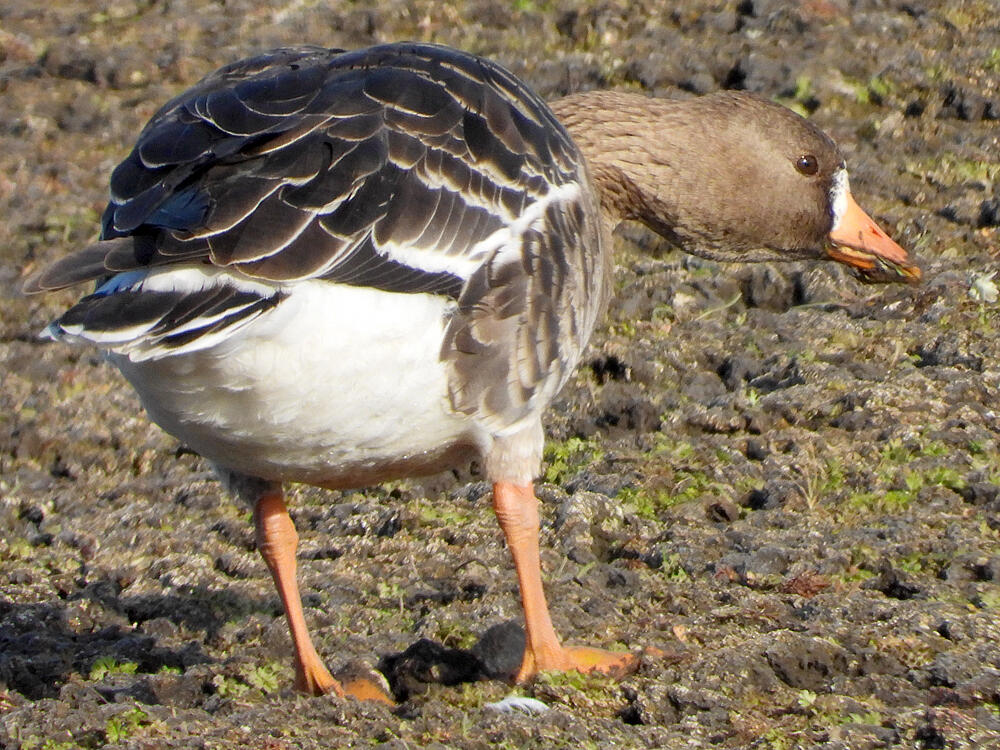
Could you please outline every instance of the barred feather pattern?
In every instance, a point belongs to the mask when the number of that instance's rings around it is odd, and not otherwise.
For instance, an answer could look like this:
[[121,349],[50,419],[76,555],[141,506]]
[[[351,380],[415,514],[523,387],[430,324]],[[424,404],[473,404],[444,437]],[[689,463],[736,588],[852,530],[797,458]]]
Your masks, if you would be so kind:
[[514,432],[543,408],[572,371],[607,296],[609,269],[600,245],[608,241],[582,156],[545,104],[502,67],[472,55],[432,44],[391,44],[350,52],[310,47],[280,49],[223,67],[163,106],[141,133],[133,150],[111,175],[111,200],[103,216],[101,241],[57,262],[27,283],[32,292],[125,273],[198,265],[226,271],[212,276],[219,288],[157,290],[141,273],[87,298],[53,325],[111,347],[106,328],[144,332],[144,339],[116,346],[138,358],[165,356],[206,345],[276,307],[299,281],[316,280],[393,292],[439,294],[455,301],[440,356],[449,366],[453,408],[486,422],[491,430]]

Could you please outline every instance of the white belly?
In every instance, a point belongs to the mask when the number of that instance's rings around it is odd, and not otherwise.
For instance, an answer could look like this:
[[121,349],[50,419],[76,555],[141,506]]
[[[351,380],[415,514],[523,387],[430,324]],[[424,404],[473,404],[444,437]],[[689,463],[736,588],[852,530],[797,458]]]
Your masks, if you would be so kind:
[[120,355],[110,357],[138,391],[153,420],[205,457],[228,468],[264,478],[343,486],[374,482],[389,475],[443,470],[460,453],[474,455],[489,440],[469,418],[454,412],[449,405],[447,373],[439,358],[449,301],[436,295],[394,294],[318,281],[297,284],[293,293],[276,308],[210,349],[135,363]]

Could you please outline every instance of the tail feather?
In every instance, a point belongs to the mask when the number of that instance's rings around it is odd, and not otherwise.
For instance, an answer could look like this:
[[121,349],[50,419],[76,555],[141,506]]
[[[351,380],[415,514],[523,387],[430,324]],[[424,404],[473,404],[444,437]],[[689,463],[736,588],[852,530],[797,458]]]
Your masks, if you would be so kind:
[[208,255],[207,245],[199,243],[185,249],[182,254],[175,250],[173,254],[161,251],[153,237],[146,235],[130,235],[96,242],[63,257],[28,277],[22,285],[22,290],[26,295],[58,290],[89,281],[96,281],[118,273],[189,261],[195,261]]
[[273,308],[286,297],[286,293],[273,286],[251,283],[242,284],[225,273],[206,274],[191,267],[155,273],[127,272],[116,276],[100,286],[94,293],[83,298],[45,329],[43,335],[49,338],[73,342],[85,342],[129,357],[135,361],[184,353],[206,348],[222,341],[251,321]]

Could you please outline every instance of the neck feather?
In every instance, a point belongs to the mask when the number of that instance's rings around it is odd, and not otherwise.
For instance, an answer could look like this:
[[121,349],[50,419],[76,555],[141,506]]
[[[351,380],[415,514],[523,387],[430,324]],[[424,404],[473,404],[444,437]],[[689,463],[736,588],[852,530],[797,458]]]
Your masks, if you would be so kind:
[[672,195],[678,169],[664,157],[681,150],[664,149],[657,141],[660,131],[670,132],[674,138],[686,123],[676,110],[683,102],[652,99],[641,95],[623,92],[602,91],[575,94],[551,102],[550,106],[571,135],[586,159],[591,178],[599,195],[604,219],[611,229],[626,220],[635,220],[648,224],[658,232],[669,234],[664,222],[674,212],[665,197]]

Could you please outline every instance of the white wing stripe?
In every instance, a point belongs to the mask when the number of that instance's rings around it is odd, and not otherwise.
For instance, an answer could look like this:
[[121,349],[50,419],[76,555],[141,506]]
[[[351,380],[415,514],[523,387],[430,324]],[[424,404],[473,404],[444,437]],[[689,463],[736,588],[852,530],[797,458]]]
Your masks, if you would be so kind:
[[559,186],[548,193],[544,198],[529,205],[521,215],[512,223],[498,230],[475,245],[469,253],[469,257],[475,260],[477,266],[493,253],[497,252],[496,262],[503,264],[519,259],[521,250],[521,238],[525,232],[541,219],[550,206],[554,203],[575,201],[581,194],[580,185],[574,181]]

